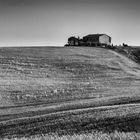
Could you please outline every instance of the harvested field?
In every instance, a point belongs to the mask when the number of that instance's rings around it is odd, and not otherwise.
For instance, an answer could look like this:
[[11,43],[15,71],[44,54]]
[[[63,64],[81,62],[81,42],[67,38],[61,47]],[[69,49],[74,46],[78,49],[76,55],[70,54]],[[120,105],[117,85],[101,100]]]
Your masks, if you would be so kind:
[[58,133],[60,135],[89,133],[93,130],[112,133],[113,131],[134,132],[132,131],[139,132],[140,128],[140,120],[139,116],[140,112],[140,95],[139,93],[140,89],[139,84],[140,86],[140,65],[126,57],[103,48],[77,47],[67,47],[63,48],[51,47],[40,47],[24,48],[20,48],[1,48],[0,51],[0,131],[1,137],[11,136],[15,136],[19,137],[24,136],[28,136],[40,134]]

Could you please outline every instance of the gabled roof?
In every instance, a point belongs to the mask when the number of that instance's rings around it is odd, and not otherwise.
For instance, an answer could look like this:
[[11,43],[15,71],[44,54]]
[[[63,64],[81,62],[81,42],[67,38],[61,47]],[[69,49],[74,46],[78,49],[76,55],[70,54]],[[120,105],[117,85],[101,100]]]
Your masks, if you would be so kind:
[[68,41],[75,40],[73,41],[78,41],[78,38],[77,38],[73,36],[69,38],[68,37]]
[[109,37],[111,37],[105,34],[90,34],[86,36],[83,37],[87,37],[98,38],[103,35],[105,35]]

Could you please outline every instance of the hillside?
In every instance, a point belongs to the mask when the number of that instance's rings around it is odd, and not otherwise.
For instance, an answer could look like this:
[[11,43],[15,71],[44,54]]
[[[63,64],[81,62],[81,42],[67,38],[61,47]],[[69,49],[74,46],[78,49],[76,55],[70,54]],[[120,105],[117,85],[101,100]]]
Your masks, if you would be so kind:
[[[74,99],[103,97],[112,96],[127,95],[128,97],[132,93],[136,95],[139,94],[139,80],[135,75],[131,74],[126,70],[122,68],[129,61],[123,59],[117,55],[110,52],[110,51],[100,48],[5,48],[0,50],[0,75],[1,79],[0,83],[1,97],[1,106],[3,106],[42,102],[49,102]],[[131,67],[135,67],[140,68],[136,64]],[[132,66],[128,64],[127,68]]]
[[131,59],[137,63],[139,63],[140,65],[140,48],[139,47],[131,46],[114,46],[113,50],[114,48],[114,52],[115,51],[121,54],[126,56]]
[[[19,128],[24,132],[24,128],[17,127],[17,125],[27,122],[33,121],[33,123],[37,128],[38,116],[44,120],[44,115],[48,118],[52,118],[52,123],[59,124],[59,119],[64,119],[64,124],[66,124],[66,120],[73,120],[73,116],[69,118],[73,113],[77,116],[75,123],[81,122],[85,123],[83,119],[85,118],[102,121],[102,118],[106,119],[114,117],[118,117],[118,113],[113,111],[117,109],[120,113],[119,117],[132,116],[135,114],[137,117],[140,112],[139,106],[140,96],[139,92],[140,90],[140,67],[137,63],[122,55],[106,49],[100,48],[81,47],[83,48],[73,47],[58,48],[53,47],[49,48],[38,47],[34,48],[1,48],[0,51],[0,113],[1,111],[0,119],[1,123],[0,125],[5,126],[3,129],[0,129],[1,134],[5,135],[6,130],[10,129],[10,125],[14,130],[9,130],[9,134],[14,133],[18,133],[16,129]],[[47,126],[52,132],[52,128],[47,123],[50,122],[45,119]],[[68,130],[72,124],[67,122]],[[45,131],[40,128],[41,133]],[[109,123],[105,123],[104,126],[108,124]],[[54,129],[55,132],[58,129]],[[37,121],[34,120],[36,117]]]

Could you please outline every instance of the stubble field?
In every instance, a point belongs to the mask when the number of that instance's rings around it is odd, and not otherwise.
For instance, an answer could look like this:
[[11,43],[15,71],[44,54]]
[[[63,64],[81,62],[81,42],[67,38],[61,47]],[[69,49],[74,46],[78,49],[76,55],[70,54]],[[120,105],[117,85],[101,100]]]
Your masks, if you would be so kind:
[[51,135],[56,133],[60,136],[73,135],[83,135],[97,131],[105,133],[121,132],[128,133],[134,132],[138,133],[140,129],[140,117],[139,119],[140,111],[140,93],[139,95],[140,87],[140,66],[131,60],[121,55],[102,48],[92,48],[84,47],[80,48],[76,47],[64,48],[50,47],[46,48],[44,47],[38,48],[32,47],[34,48],[1,48],[0,51],[0,133],[1,137],[20,137],[25,136],[29,137],[34,135],[43,134]]

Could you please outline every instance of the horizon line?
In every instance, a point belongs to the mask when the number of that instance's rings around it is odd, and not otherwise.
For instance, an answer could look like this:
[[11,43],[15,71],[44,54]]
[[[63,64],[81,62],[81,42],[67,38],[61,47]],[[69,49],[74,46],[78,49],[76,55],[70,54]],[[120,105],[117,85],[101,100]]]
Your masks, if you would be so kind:
[[13,45],[11,46],[8,45],[4,46],[0,46],[0,48],[5,47],[64,47],[63,45],[59,46],[61,45],[47,45],[49,46],[45,45],[20,45],[22,46],[18,45]]

